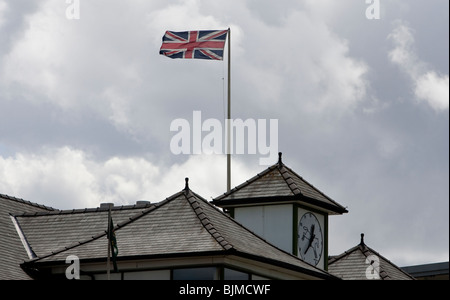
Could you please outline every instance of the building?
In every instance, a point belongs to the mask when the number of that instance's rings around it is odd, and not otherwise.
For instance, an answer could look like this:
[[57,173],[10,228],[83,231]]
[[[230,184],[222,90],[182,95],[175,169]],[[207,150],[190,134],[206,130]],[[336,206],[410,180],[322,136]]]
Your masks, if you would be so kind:
[[[118,272],[110,274],[111,279],[292,279],[338,279],[327,272],[309,264],[267,242],[228,216],[191,190],[186,179],[186,185],[184,189],[163,201],[153,204],[143,202],[130,206],[111,207],[112,219],[116,225],[115,232],[119,253],[117,260]],[[65,278],[67,269],[73,262],[72,257],[79,259],[81,279],[107,279],[107,225],[109,206],[102,206],[98,208],[65,211],[44,207],[19,199],[2,195],[0,199],[2,207],[2,224],[8,229],[1,233],[9,238],[8,245],[2,241],[1,252],[7,254],[5,259],[1,261],[1,268],[8,267],[8,272],[3,272],[2,279],[44,279]]]
[[449,280],[449,262],[438,262],[440,263],[435,263],[418,265],[402,267],[402,271],[403,270],[409,274],[411,274],[415,278],[419,280]]
[[[77,277],[88,280],[115,279],[156,279],[171,280],[188,279],[197,280],[213,279],[217,280],[226,279],[258,280],[267,279],[302,280],[374,279],[366,277],[368,269],[377,271],[381,279],[413,279],[408,274],[365,245],[362,239],[360,244],[341,255],[330,258],[328,251],[328,218],[348,213],[347,209],[326,195],[284,164],[280,153],[278,162],[244,183],[209,202],[191,190],[187,178],[182,190],[159,202],[138,201],[135,205],[119,206],[103,204],[96,208],[69,210],[60,210],[5,195],[0,195],[0,279],[61,279]],[[115,238],[119,251],[116,259],[112,258],[113,263],[108,264],[109,252],[108,231],[109,215],[113,223]],[[115,262],[118,271],[111,269]]]
[[339,255],[330,258],[329,265],[329,272],[334,275],[344,280],[414,280],[414,278],[404,270],[398,267],[380,254],[365,244],[364,239],[364,234],[361,234],[361,243]]
[[323,193],[283,163],[281,152],[278,162],[264,171],[228,192],[216,198],[212,202],[226,211],[239,222],[259,235],[282,249],[323,270],[327,270],[328,262],[328,216],[339,215],[349,212],[344,207]]

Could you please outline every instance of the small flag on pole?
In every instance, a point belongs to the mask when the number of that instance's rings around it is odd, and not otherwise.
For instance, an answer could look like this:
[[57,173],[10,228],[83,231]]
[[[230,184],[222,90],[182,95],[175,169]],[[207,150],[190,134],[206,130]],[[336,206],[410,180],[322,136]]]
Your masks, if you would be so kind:
[[162,39],[162,45],[160,49],[160,54],[171,58],[194,59],[223,60],[224,48],[228,31],[229,30],[207,30],[205,31],[190,31],[180,32],[166,31],[166,32]]
[[108,239],[110,244],[112,255],[112,259],[114,270],[114,272],[118,272],[117,263],[118,250],[116,238],[114,230],[114,227],[112,218],[110,218],[110,221],[108,235]]

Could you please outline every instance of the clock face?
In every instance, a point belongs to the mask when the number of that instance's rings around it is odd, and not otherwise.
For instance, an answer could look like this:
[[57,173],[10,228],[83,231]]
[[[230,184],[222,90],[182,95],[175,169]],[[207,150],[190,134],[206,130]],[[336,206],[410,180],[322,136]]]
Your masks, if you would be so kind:
[[305,261],[313,265],[317,265],[319,262],[322,255],[323,249],[323,235],[321,227],[319,222],[314,214],[310,212],[306,212],[301,218],[299,222],[298,229],[298,253],[301,258]]

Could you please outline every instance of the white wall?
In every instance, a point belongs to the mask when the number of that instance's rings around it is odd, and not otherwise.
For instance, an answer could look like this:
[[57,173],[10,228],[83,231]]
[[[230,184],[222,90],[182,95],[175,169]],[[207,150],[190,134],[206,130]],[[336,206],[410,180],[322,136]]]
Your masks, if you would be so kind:
[[293,243],[293,204],[286,204],[284,205],[272,205],[248,207],[236,207],[234,213],[234,219],[246,227],[281,249],[290,253],[292,253]]

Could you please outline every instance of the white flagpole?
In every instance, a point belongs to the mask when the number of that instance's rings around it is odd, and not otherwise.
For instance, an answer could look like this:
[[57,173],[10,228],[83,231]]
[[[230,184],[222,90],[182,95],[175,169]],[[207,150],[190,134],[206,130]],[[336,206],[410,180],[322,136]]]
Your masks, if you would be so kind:
[[231,31],[229,27],[228,30],[228,92],[228,111],[227,118],[228,116],[227,129],[227,192],[230,192],[231,188],[231,156],[230,137],[231,109],[231,71],[230,73],[231,67]]

